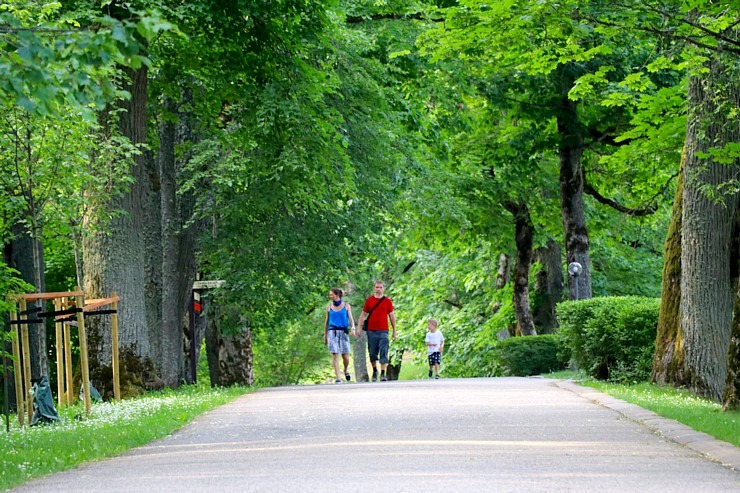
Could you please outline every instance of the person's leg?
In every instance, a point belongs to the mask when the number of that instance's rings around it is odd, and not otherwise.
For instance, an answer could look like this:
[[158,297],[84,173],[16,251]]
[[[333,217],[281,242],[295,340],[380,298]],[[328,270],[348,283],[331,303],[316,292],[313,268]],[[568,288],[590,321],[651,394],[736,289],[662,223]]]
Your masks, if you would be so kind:
[[339,381],[341,381],[341,375],[339,371],[339,355],[336,353],[332,353],[332,357],[336,378]]
[[346,381],[350,381],[350,375],[348,371],[349,363],[349,354],[347,353],[343,353],[342,355],[344,374]]
[[389,361],[388,356],[389,345],[388,332],[386,331],[379,331],[379,360],[381,368],[380,379],[382,381],[387,381],[386,372],[387,366]]
[[368,343],[368,351],[370,359],[370,363],[373,370],[372,373],[371,381],[377,381],[378,375],[377,365],[378,355],[379,350],[377,332],[373,331],[367,331]]
[[432,378],[433,376],[434,362],[433,354],[429,354],[428,357],[428,366],[429,364],[428,378]]

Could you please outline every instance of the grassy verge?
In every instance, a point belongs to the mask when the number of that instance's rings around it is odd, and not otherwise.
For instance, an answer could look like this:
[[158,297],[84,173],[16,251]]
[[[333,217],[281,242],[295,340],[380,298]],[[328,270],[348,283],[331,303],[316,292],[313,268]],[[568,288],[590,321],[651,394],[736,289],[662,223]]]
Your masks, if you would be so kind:
[[582,374],[573,372],[560,372],[545,376],[554,378],[573,379],[580,385],[591,387],[611,396],[639,406],[654,412],[659,415],[682,423],[696,430],[710,435],[716,438],[740,447],[740,411],[723,412],[720,404],[712,401],[700,398],[686,390],[643,383],[628,385],[608,383],[591,379]]
[[246,388],[214,389],[199,387],[184,387],[175,391],[166,391],[148,394],[140,398],[122,401],[93,404],[89,418],[79,419],[85,412],[78,406],[59,410],[62,421],[56,424],[19,428],[17,420],[12,419],[10,433],[6,433],[4,420],[0,434],[0,492],[32,479],[71,468],[82,463],[110,457],[168,435],[200,414],[226,403],[247,392]]

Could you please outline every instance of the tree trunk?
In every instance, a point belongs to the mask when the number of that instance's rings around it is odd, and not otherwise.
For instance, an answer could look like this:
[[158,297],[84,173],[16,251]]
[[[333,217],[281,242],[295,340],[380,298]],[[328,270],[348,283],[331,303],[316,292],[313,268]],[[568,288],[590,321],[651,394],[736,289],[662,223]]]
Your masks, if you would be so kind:
[[[159,237],[160,225],[150,210],[159,192],[159,185],[153,163],[148,154],[143,153],[136,157],[131,173],[135,181],[124,195],[112,198],[108,208],[123,211],[122,215],[114,217],[103,231],[92,228],[93,233],[84,238],[83,244],[85,291],[88,297],[97,298],[108,297],[113,290],[122,298],[119,307],[119,343],[122,353],[130,354],[130,359],[121,362],[121,372],[136,371],[142,368],[151,368],[161,350],[160,339],[154,329],[159,326],[160,311],[156,310],[160,297],[158,275],[161,271],[151,263],[155,255],[161,265],[161,254],[157,257],[152,249],[152,235]],[[131,99],[121,104],[125,111],[120,114],[119,124],[122,134],[134,144],[143,144],[146,138],[147,69],[143,66],[139,70],[127,72],[131,79],[126,89],[131,93]],[[91,377],[97,387],[109,386],[108,378],[111,364],[111,333],[109,317],[93,317],[87,325]],[[155,373],[140,376],[145,386],[162,387],[165,382]],[[90,222],[92,216],[85,219]]]
[[496,290],[503,289],[509,281],[509,257],[506,253],[501,253],[499,257],[499,263],[496,281]]
[[[15,224],[12,228],[13,238],[10,243],[9,254],[9,266],[17,270],[23,280],[34,286],[36,292],[45,292],[44,276],[39,274],[44,270],[43,253],[43,248],[38,240],[33,238],[22,225]],[[46,331],[45,324],[29,325],[29,336],[31,363],[31,378],[35,379],[49,375],[48,358],[46,347]],[[44,308],[44,301],[38,300],[28,304],[28,309],[39,308]]]
[[248,328],[244,327],[238,334],[231,336],[225,336],[219,335],[218,340],[218,345],[219,349],[218,356],[218,385],[226,387],[237,384],[246,386],[250,386],[254,383],[253,364],[253,348],[252,333]]
[[739,119],[730,116],[740,105],[739,88],[727,71],[722,60],[722,52],[717,52],[707,63],[708,73],[689,77],[688,104],[688,122],[686,142],[685,180],[683,192],[682,234],[681,243],[681,283],[680,322],[685,354],[686,384],[698,394],[721,402],[726,380],[735,296],[730,275],[731,267],[731,245],[737,198],[736,194],[707,198],[707,191],[715,193],[734,176],[738,169],[736,161],[730,166],[702,156],[713,148],[740,141]]
[[536,276],[535,283],[535,292],[533,306],[533,317],[535,326],[540,328],[540,333],[552,333],[558,326],[556,315],[556,305],[562,300],[564,284],[561,247],[554,239],[548,238],[547,246],[538,249],[535,253],[535,258],[542,266]]
[[[576,262],[580,263],[583,269],[577,279],[578,285],[578,299],[592,298],[590,266],[589,240],[585,217],[582,166],[583,143],[579,133],[579,126],[576,103],[564,96],[561,111],[557,118],[558,131],[561,139],[559,153],[560,170],[559,179],[561,210],[565,236],[566,257],[567,263]],[[575,278],[569,275],[569,299],[575,299],[576,291]]]
[[537,334],[531,314],[529,298],[529,276],[533,253],[533,244],[534,228],[527,205],[522,202],[508,202],[503,205],[514,217],[517,252],[513,278],[513,302],[517,323],[517,334],[525,336]]
[[[187,262],[180,247],[181,225],[178,214],[176,200],[176,162],[175,149],[177,134],[177,127],[172,117],[175,111],[174,104],[170,98],[166,96],[163,109],[165,114],[160,123],[158,162],[161,187],[160,192],[162,252],[161,260],[162,270],[162,298],[161,309],[162,335],[162,346],[158,356],[158,363],[163,379],[172,386],[186,376],[183,346],[183,324],[188,302],[188,285],[192,286],[192,266]],[[195,345],[197,341],[191,341],[191,346]]]
[[726,381],[726,385],[723,396],[723,409],[726,411],[740,409],[740,290],[736,290],[734,317],[733,321],[728,362],[728,371]]
[[205,331],[206,353],[208,363],[210,383],[212,387],[217,386],[219,381],[219,346],[218,329],[216,319],[216,312],[213,308],[209,308],[206,312],[207,316],[204,317],[206,327]]
[[[367,367],[367,335],[365,331],[363,331],[362,337],[356,338],[351,340],[353,360],[353,364],[355,373],[355,380],[358,382],[369,382],[369,377]],[[359,319],[359,314],[356,315]]]
[[674,201],[671,221],[664,247],[664,265],[662,279],[662,287],[661,300],[651,381],[658,384],[672,384],[684,381],[683,368],[684,361],[683,346],[681,342],[679,320],[681,292],[681,242],[684,166],[686,154],[686,147],[684,147]]

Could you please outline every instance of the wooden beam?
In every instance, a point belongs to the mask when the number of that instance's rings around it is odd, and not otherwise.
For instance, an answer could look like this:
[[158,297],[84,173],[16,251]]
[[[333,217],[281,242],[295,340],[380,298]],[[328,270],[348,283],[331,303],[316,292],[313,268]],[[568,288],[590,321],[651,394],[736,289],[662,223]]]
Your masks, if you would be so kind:
[[11,299],[24,300],[28,301],[39,300],[47,300],[65,297],[69,297],[84,296],[84,291],[74,291],[72,292],[57,292],[43,293],[21,294],[15,294],[10,296]]
[[85,300],[85,305],[82,312],[89,312],[102,306],[120,301],[120,297],[116,296],[108,298],[91,300]]
[[[22,371],[20,349],[19,325],[13,323],[12,341],[12,345],[14,372],[17,410],[19,423],[23,427],[25,420],[25,414],[24,405]],[[17,319],[16,311],[11,311],[10,316],[11,321],[16,321]]]

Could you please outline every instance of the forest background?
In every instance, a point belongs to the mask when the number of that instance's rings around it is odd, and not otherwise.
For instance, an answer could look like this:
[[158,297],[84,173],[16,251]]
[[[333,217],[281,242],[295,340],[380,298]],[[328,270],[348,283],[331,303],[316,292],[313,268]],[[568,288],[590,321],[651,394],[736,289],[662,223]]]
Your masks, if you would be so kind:
[[[483,376],[496,371],[491,348],[499,338],[555,332],[555,305],[566,299],[632,295],[662,298],[652,377],[735,407],[738,403],[738,288],[740,239],[737,175],[740,144],[738,7],[715,1],[372,1],[81,1],[63,2],[10,1],[0,5],[0,91],[3,106],[0,121],[0,235],[4,248],[0,292],[65,291],[80,285],[92,299],[119,293],[123,387],[128,396],[152,388],[175,387],[191,378],[188,363],[206,338],[212,383],[276,385],[316,380],[327,364],[321,334],[329,287],[343,287],[357,315],[376,278],[384,281],[396,307],[401,337],[392,347],[396,366],[405,350],[422,353],[426,318],[438,318],[446,338],[445,371],[449,376]],[[109,394],[110,328],[103,316],[90,320],[91,377],[96,385]],[[53,375],[52,340],[41,325],[32,332],[32,374]],[[190,324],[191,292],[196,278],[226,281],[205,295],[205,316]],[[577,280],[564,269],[573,261],[583,265]],[[364,344],[354,343],[355,361],[363,361]],[[357,379],[368,378],[361,365],[356,366]]]

